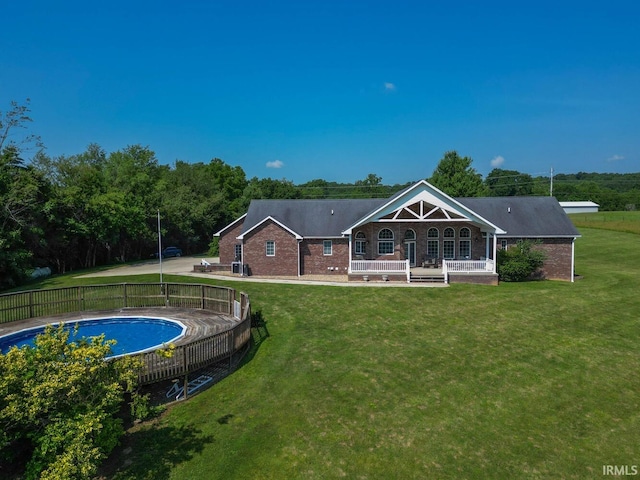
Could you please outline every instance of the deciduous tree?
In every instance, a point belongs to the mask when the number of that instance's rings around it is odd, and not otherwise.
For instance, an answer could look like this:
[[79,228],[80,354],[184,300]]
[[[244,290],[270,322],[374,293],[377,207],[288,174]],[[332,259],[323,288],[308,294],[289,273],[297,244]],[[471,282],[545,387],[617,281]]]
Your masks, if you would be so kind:
[[493,196],[520,196],[531,195],[533,192],[534,181],[531,175],[521,173],[515,170],[507,170],[496,168],[489,173],[485,179],[485,183],[489,190],[489,194]]
[[5,113],[0,111],[0,289],[9,287],[22,281],[30,268],[34,249],[38,242],[37,235],[42,231],[40,205],[45,200],[46,182],[31,165],[27,165],[23,157],[23,149],[35,145],[39,147],[38,138],[32,135],[21,136],[16,132],[23,128],[30,122],[28,103],[24,106],[11,101],[11,109]]
[[441,160],[428,181],[435,186],[450,196],[459,197],[471,197],[482,196],[486,194],[486,189],[482,181],[482,177],[475,169],[471,167],[472,161],[471,157],[460,157],[456,151],[447,151]]

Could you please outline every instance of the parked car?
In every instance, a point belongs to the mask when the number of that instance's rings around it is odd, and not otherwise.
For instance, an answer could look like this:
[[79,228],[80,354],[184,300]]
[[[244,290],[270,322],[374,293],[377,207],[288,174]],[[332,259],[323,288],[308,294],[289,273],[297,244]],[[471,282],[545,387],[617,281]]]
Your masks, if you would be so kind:
[[[182,251],[180,248],[171,246],[170,247],[166,247],[162,252],[162,258],[177,257],[181,257],[182,255]],[[158,254],[157,252],[152,255],[156,258],[158,258]]]

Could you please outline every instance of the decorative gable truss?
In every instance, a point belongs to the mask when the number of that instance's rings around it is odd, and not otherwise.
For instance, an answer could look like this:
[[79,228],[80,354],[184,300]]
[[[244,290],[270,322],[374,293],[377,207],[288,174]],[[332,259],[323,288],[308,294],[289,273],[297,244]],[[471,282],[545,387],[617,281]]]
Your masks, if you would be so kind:
[[404,206],[384,216],[380,217],[380,220],[391,221],[434,221],[449,220],[468,221],[468,218],[452,210],[439,206],[435,206],[423,200],[421,200],[410,205]]
[[440,222],[444,220],[452,222],[470,222],[479,226],[481,230],[493,234],[502,234],[506,232],[430,184],[424,180],[419,182],[390,198],[389,201],[342,232],[345,236],[353,233],[353,229],[370,222],[404,222],[408,221],[427,222]]

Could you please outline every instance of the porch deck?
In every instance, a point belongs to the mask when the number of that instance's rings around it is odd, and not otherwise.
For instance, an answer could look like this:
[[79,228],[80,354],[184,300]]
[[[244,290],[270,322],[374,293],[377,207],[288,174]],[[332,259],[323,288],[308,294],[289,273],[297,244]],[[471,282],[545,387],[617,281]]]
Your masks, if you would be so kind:
[[401,261],[395,260],[356,260],[351,262],[349,275],[379,276],[397,281],[405,277],[407,282],[431,282],[446,283],[452,282],[497,284],[497,276],[494,263],[492,259],[472,260],[445,260],[430,266],[417,266],[411,267],[408,260]]

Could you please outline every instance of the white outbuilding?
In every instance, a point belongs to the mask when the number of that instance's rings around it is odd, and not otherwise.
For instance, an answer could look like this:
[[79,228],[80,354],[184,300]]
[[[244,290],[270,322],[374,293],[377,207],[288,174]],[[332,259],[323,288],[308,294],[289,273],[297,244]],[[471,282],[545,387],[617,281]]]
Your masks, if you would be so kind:
[[559,202],[561,206],[567,214],[582,213],[591,213],[598,212],[599,204],[595,203],[591,201],[566,201],[562,202]]

